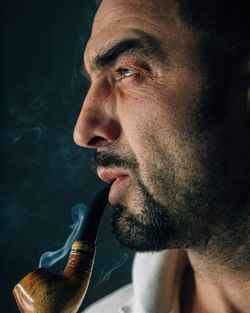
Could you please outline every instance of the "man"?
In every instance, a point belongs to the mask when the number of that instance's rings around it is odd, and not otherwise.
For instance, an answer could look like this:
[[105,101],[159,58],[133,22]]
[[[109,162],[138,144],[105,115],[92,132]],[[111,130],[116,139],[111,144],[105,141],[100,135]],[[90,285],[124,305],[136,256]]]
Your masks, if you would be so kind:
[[92,83],[85,100],[75,128],[74,139],[78,145],[96,149],[94,161],[99,177],[105,181],[113,183],[108,200],[113,210],[113,227],[115,235],[123,245],[138,252],[134,267],[133,285],[126,287],[95,305],[85,312],[182,313],[215,313],[250,312],[249,182],[250,178],[250,78],[250,11],[248,1],[229,1],[167,0],[102,0],[94,20],[92,32],[84,54],[86,73]]

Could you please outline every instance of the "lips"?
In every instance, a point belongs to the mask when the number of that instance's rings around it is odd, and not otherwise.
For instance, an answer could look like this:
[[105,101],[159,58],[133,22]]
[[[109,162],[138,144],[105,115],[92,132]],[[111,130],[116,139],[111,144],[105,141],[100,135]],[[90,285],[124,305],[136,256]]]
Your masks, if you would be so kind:
[[112,183],[111,189],[109,195],[109,203],[112,205],[119,203],[122,198],[127,194],[129,184],[131,183],[131,176],[126,173],[123,171],[116,169],[110,169],[98,168],[97,171],[99,178],[108,183]]
[[103,169],[101,168],[97,170],[97,174],[101,180],[102,179],[104,182],[108,182],[108,183],[112,182],[116,180],[120,180],[124,178],[128,175],[121,171],[116,170],[112,169]]

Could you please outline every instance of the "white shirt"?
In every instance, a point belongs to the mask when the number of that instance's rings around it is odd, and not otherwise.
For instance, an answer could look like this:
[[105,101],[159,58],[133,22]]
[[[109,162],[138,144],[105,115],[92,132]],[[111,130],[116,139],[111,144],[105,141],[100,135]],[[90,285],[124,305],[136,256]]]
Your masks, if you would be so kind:
[[137,253],[134,261],[132,275],[132,284],[129,284],[121,288],[93,304],[83,311],[82,313],[180,313],[179,302],[179,292],[183,270],[186,266],[188,261],[186,254],[183,250],[167,250],[162,252],[150,253]]

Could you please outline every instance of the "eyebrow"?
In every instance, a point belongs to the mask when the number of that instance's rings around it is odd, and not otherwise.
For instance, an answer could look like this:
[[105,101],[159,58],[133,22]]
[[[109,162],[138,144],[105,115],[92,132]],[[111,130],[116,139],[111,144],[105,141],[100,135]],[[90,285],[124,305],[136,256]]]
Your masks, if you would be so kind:
[[[163,52],[160,45],[158,41],[150,35],[145,34],[140,38],[124,38],[116,42],[111,44],[108,48],[101,52],[96,56],[92,62],[92,67],[98,70],[101,70],[115,63],[116,60],[120,57],[126,55],[130,53],[141,53],[146,55],[150,55],[150,57],[155,57],[159,58],[163,56]],[[84,66],[82,72],[85,77],[90,78]]]

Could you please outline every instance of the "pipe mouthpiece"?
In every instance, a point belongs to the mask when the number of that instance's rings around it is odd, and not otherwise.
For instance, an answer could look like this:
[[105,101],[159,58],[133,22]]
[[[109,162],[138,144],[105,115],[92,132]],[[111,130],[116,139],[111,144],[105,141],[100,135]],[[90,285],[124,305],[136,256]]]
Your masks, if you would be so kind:
[[80,240],[86,240],[92,242],[96,242],[97,237],[103,214],[105,208],[108,203],[108,197],[111,186],[111,184],[108,184],[97,193],[92,202],[84,218],[84,220],[82,230],[78,238]]

